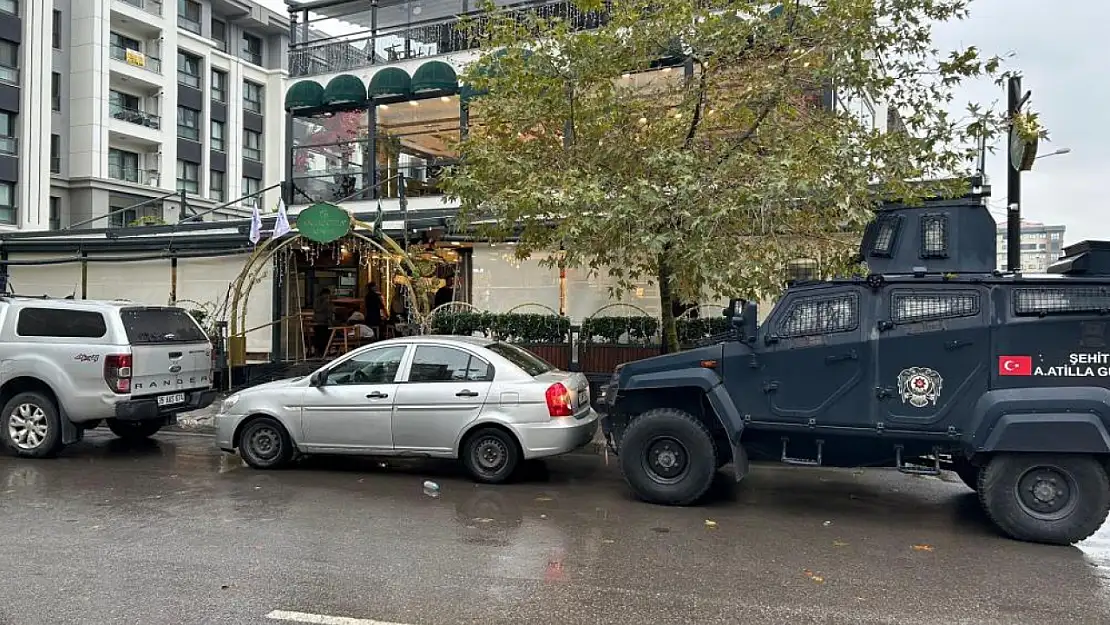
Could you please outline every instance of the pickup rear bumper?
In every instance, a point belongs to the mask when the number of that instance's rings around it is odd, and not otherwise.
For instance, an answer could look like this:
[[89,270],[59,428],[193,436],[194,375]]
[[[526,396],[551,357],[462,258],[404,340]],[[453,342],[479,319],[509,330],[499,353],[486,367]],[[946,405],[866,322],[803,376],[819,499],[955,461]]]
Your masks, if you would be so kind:
[[155,397],[128,400],[117,403],[115,407],[115,418],[126,421],[152,420],[171,417],[179,413],[206,408],[214,402],[217,396],[217,391],[210,389],[185,392],[186,397],[184,403],[171,406],[159,406]]

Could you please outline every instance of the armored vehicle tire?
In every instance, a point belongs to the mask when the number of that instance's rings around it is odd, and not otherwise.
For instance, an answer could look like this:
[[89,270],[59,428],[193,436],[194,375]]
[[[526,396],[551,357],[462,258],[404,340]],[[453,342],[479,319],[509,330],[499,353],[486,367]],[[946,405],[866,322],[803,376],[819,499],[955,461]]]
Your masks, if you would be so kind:
[[992,521],[1007,534],[1016,539],[1044,543],[1065,545],[1072,544],[1087,538],[1100,528],[1110,511],[1110,480],[1104,467],[1093,456],[1075,455],[1001,454],[994,457],[980,472],[978,490],[980,501]]
[[257,469],[279,469],[285,467],[292,461],[296,450],[285,428],[277,420],[267,417],[261,417],[248,422],[243,429],[239,439],[239,454],[250,467]]
[[123,421],[116,419],[108,419],[107,424],[110,430],[118,437],[127,441],[139,441],[147,439],[157,433],[161,428],[163,424],[159,421]]
[[618,457],[623,475],[637,496],[649,502],[667,505],[689,505],[699,500],[709,488],[717,469],[716,449],[709,431],[696,417],[684,411],[668,408],[648,410],[632,421],[621,438]]
[[30,458],[45,458],[55,456],[62,447],[60,415],[57,408],[52,400],[44,394],[32,391],[17,394],[6,403],[0,416],[0,438],[5,446],[19,456]]

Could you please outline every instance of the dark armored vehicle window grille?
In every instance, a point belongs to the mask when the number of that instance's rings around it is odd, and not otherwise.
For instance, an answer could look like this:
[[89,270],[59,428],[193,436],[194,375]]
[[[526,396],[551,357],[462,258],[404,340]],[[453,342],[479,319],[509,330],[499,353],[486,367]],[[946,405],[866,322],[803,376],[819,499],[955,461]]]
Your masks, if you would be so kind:
[[899,215],[881,215],[876,219],[875,236],[871,248],[870,255],[875,256],[888,257],[892,254],[900,225],[902,217]]
[[923,215],[921,219],[921,248],[920,257],[924,259],[931,258],[946,258],[948,254],[948,220],[946,215]]
[[1085,313],[1110,311],[1110,295],[1105,287],[1077,287],[1044,287],[1016,288],[1013,292],[1014,311],[1018,315]]
[[855,292],[836,296],[800,299],[794,302],[779,325],[779,335],[783,337],[798,337],[851,331],[858,328],[858,302]]
[[919,293],[896,293],[891,296],[891,306],[892,322],[899,324],[915,323],[924,321],[974,316],[978,315],[980,311],[979,293],[973,291],[957,292]]

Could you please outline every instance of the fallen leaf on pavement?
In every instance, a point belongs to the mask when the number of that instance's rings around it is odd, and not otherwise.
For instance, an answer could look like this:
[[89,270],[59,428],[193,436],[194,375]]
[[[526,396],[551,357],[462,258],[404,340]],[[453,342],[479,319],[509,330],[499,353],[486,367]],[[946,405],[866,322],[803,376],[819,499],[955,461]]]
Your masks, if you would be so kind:
[[716,523],[718,522],[711,520],[707,519],[706,518],[705,523],[706,528],[711,529],[716,529],[718,524]]
[[832,521],[827,520],[823,522],[823,526],[827,527],[832,525]]
[[824,583],[824,577],[814,575],[811,579],[816,583]]
[[931,552],[935,550],[931,545],[923,544],[917,544],[912,547],[914,551],[926,551]]
[[835,547],[844,547],[848,546],[848,543],[843,541],[838,540],[834,540],[832,544]]
[[615,541],[611,539],[602,539],[602,542],[605,544],[613,544]]
[[548,496],[540,496],[535,498],[536,503],[537,502],[548,502],[553,500],[554,499]]
[[493,521],[495,519],[489,518],[482,517],[478,518],[474,518],[473,521],[477,523],[489,523]]

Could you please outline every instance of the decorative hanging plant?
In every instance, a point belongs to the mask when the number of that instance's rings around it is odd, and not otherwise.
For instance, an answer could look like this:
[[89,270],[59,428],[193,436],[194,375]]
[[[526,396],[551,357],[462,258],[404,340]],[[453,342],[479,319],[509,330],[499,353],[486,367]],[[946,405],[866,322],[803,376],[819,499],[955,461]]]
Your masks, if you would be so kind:
[[1020,160],[1012,164],[1020,171],[1026,171],[1030,170],[1037,155],[1039,140],[1047,137],[1047,132],[1040,124],[1037,112],[1021,112],[1013,117],[1011,141],[1015,143],[1014,147],[1016,152],[1020,154]]

